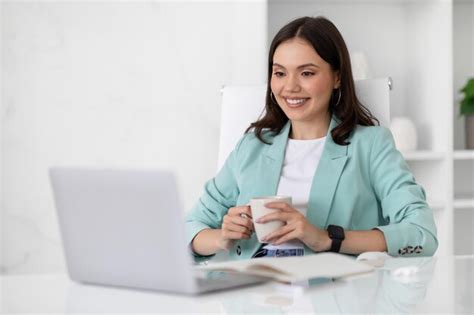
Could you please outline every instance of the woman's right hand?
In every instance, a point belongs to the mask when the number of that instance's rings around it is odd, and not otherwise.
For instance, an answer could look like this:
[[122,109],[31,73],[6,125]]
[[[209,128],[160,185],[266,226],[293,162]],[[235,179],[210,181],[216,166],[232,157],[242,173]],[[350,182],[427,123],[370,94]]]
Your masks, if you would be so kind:
[[227,213],[223,218],[219,242],[218,246],[222,249],[229,249],[232,245],[235,240],[244,239],[249,239],[254,231],[254,226],[252,220],[250,206],[237,206],[229,209]]

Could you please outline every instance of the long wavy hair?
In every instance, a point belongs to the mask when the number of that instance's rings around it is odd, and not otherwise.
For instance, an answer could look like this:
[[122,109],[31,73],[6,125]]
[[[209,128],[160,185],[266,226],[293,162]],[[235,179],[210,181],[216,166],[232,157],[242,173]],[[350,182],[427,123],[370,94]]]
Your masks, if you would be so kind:
[[252,131],[256,134],[257,138],[264,143],[271,144],[263,138],[262,131],[267,130],[275,135],[279,133],[287,122],[288,118],[281,108],[271,97],[271,85],[273,58],[276,49],[283,42],[297,37],[308,41],[322,59],[329,63],[333,71],[338,71],[340,76],[340,89],[334,89],[330,100],[329,109],[330,113],[338,118],[341,123],[330,132],[335,144],[346,145],[350,144],[347,140],[357,124],[367,126],[379,125],[379,122],[358,99],[356,95],[349,54],[342,36],[334,24],[324,17],[301,17],[285,25],[274,37],[270,47],[268,59],[268,74],[265,109],[260,118],[247,128],[246,133]]

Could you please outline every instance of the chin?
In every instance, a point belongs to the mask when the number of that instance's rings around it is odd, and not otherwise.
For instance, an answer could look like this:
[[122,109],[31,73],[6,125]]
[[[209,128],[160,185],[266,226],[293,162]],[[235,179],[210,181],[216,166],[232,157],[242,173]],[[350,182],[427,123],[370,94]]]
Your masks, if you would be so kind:
[[306,115],[302,115],[290,114],[291,115],[287,115],[288,119],[293,122],[301,122],[310,120],[306,117]]
[[290,111],[286,113],[286,115],[290,121],[295,122],[312,122],[310,121],[316,122],[320,121],[320,117],[328,115],[328,111],[324,111],[319,113],[313,113],[309,114],[305,113],[295,113]]

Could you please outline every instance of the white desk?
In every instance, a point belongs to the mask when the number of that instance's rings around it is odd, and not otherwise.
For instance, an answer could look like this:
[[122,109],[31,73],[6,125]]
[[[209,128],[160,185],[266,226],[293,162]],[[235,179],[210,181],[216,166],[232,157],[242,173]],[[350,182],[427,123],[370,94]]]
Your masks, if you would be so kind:
[[[369,274],[316,284],[307,287],[284,285],[273,283],[193,297],[182,296],[146,291],[141,291],[79,284],[70,281],[67,276],[62,274],[40,275],[9,275],[1,277],[1,314],[29,312],[27,313],[146,313],[150,312],[163,313],[315,313],[379,313],[383,312],[410,313],[458,313],[473,314],[474,287],[474,256],[459,256],[461,257],[415,258],[400,258],[388,260],[383,268]],[[418,273],[410,276],[395,276],[393,270],[405,265],[414,265],[419,267]]]

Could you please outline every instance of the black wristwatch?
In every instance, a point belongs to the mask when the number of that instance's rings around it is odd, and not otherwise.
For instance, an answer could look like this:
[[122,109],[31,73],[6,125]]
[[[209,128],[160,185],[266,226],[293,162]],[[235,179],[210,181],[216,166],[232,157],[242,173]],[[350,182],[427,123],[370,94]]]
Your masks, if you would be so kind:
[[332,243],[331,247],[329,251],[332,252],[339,252],[343,240],[345,239],[345,235],[344,230],[341,226],[333,225],[329,225],[327,229],[328,233],[328,236],[332,239]]

